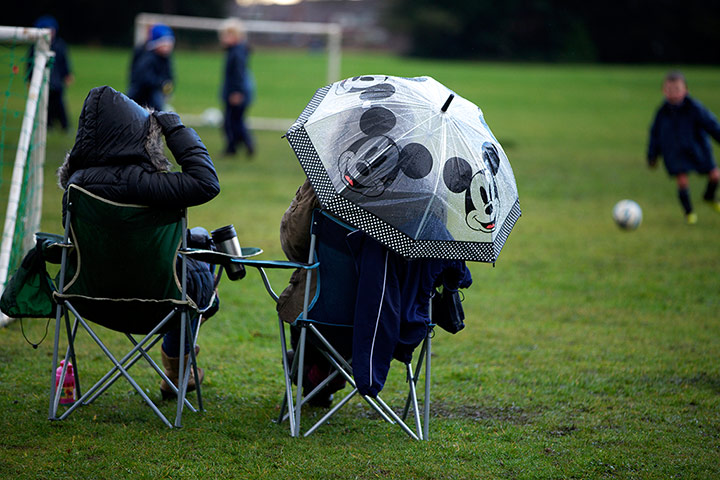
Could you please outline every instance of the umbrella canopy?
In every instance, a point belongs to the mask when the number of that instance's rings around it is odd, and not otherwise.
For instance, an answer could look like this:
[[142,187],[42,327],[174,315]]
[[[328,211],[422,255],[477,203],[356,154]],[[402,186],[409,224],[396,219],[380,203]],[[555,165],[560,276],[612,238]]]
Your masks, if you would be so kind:
[[405,78],[374,75],[349,78],[319,89],[286,135],[323,207],[407,258],[435,258],[495,262],[510,232],[521,213],[513,171],[501,146],[488,127],[479,108],[430,77]]

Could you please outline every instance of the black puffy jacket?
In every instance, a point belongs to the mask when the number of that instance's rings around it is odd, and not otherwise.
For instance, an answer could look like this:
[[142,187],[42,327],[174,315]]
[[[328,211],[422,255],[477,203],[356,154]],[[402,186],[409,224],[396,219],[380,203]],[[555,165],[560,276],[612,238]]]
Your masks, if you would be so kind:
[[195,131],[181,125],[170,132],[164,140],[183,171],[179,172],[169,172],[170,164],[163,154],[162,133],[155,117],[124,95],[107,86],[92,89],[85,100],[79,121],[75,144],[58,172],[59,185],[65,190],[69,184],[75,184],[106,199],[126,203],[154,206],[180,208],[203,204],[218,195],[220,189],[218,178],[208,151]]
[[[58,184],[67,191],[67,185],[74,184],[106,199],[123,203],[174,208],[183,208],[205,203],[218,195],[220,189],[218,178],[208,151],[195,131],[180,124],[175,125],[164,140],[181,168],[182,172],[170,172],[171,163],[165,158],[161,127],[156,118],[123,94],[105,86],[92,89],[85,100],[79,121],[75,144],[58,171]],[[204,307],[210,299],[214,288],[212,270],[208,265],[191,259],[188,263],[188,292],[199,306]],[[65,215],[66,193],[63,199],[63,223]]]

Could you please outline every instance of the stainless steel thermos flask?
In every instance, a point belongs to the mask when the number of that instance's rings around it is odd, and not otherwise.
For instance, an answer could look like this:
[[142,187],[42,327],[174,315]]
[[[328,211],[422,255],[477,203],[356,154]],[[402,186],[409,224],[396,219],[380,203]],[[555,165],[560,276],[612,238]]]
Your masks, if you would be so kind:
[[[212,231],[211,235],[216,248],[220,252],[235,256],[242,256],[242,251],[234,227],[232,224],[224,226]],[[228,277],[232,280],[242,279],[246,273],[244,266],[237,263],[233,263],[225,266]]]

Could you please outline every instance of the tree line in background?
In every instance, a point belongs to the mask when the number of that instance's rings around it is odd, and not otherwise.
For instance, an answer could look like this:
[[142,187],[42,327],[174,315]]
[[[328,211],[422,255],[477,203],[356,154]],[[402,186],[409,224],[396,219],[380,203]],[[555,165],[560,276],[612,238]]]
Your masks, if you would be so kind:
[[9,2],[3,9],[3,17],[0,23],[7,25],[31,26],[40,15],[53,15],[60,25],[59,35],[67,42],[73,44],[98,44],[116,46],[132,46],[135,18],[139,12],[148,12],[220,18],[226,15],[227,0],[123,0],[119,1],[79,0],[32,0],[29,4],[21,2]]
[[711,0],[629,0],[625,1],[519,0],[393,0],[390,8],[385,11],[384,22],[409,34],[411,41],[411,54],[421,56],[507,60],[606,62],[654,62],[719,63],[720,52],[720,2]]
[[[712,64],[720,62],[720,3],[716,0],[612,0],[588,2],[564,0],[388,0],[383,5],[382,23],[390,31],[407,35],[410,55],[444,58],[539,61],[698,63]],[[29,4],[10,2],[4,7],[2,23],[9,25],[31,25],[39,15],[54,14],[60,25],[60,34],[68,43],[94,43],[108,45],[131,45],[134,19],[140,11],[211,17],[225,17],[232,4],[232,0],[125,0],[121,2],[106,2],[94,0],[34,0]],[[337,0],[338,4],[358,0]],[[379,2],[367,2],[370,9]]]

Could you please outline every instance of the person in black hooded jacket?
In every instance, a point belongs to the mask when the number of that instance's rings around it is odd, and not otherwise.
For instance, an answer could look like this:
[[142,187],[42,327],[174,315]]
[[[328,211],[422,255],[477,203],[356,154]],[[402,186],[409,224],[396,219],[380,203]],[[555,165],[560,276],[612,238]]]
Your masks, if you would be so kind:
[[[218,178],[208,151],[195,131],[184,126],[177,114],[170,112],[148,111],[123,94],[108,86],[92,88],[86,97],[79,120],[75,143],[57,173],[59,186],[66,192],[63,198],[63,220],[65,216],[65,197],[69,185],[74,184],[107,200],[147,206],[181,208],[203,204],[217,196],[220,190]],[[212,297],[214,287],[211,267],[205,263],[188,260],[188,293],[199,306],[207,305]],[[164,337],[161,352],[166,375],[177,384],[180,351],[179,329],[168,332]],[[170,172],[171,164],[164,154],[163,138],[182,172]],[[164,398],[173,396],[172,388],[163,381],[160,388]],[[197,369],[201,382],[204,375],[203,369]],[[189,390],[195,388],[192,374]],[[184,355],[189,348],[186,343]]]

